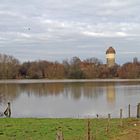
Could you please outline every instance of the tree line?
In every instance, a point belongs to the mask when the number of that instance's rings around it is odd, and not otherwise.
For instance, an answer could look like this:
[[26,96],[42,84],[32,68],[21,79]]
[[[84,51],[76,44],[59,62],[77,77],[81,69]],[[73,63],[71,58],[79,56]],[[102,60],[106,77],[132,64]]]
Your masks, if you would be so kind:
[[20,61],[12,56],[11,56],[4,54],[0,54],[0,79],[91,79],[102,78],[100,79],[107,78],[121,78],[125,79],[128,78],[130,79],[135,78],[140,78],[140,62],[135,58],[134,57],[133,62],[129,62],[125,63],[121,66],[117,64],[116,65],[112,67],[108,67],[107,65],[102,63],[103,62],[99,59],[94,57],[83,60],[82,60],[78,57],[74,57],[69,60],[65,60],[64,59],[62,63],[56,61],[52,62],[45,60],[31,61],[20,63]]

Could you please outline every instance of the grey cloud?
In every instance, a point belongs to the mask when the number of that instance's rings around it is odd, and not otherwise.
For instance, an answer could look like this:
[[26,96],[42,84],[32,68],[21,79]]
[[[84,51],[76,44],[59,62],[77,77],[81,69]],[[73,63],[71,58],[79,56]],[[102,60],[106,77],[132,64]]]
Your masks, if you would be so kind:
[[[135,50],[139,52],[139,48],[140,24],[140,17],[138,13],[140,12],[140,4],[139,0],[93,0],[37,0],[1,0],[0,11],[0,51],[4,53],[13,54],[20,59],[26,58],[27,59],[46,58],[51,59],[60,59],[71,55],[74,53],[67,53],[73,51],[82,58],[88,56],[89,51],[92,56],[104,58],[104,54],[101,50],[105,51],[107,46],[110,45],[116,46],[119,51],[136,52],[130,47],[135,45]],[[130,57],[139,54],[130,53]],[[98,54],[94,53],[95,48],[99,52]],[[30,52],[35,49],[37,52]],[[119,60],[121,63],[121,58],[120,56]],[[121,56],[123,55],[121,54],[118,55]]]

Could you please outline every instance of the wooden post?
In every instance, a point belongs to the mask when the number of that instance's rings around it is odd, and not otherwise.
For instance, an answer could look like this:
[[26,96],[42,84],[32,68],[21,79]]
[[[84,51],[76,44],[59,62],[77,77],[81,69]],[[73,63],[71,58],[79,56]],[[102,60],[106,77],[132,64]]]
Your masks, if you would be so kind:
[[108,121],[110,121],[111,115],[112,114],[108,114]]
[[93,136],[94,136],[91,130],[91,121],[88,117],[87,124],[86,136],[86,140],[93,140]]
[[11,117],[11,111],[10,102],[8,102],[8,106],[4,112],[4,115],[7,117]]
[[130,108],[130,103],[128,106],[128,116],[130,119],[131,115]]
[[120,125],[122,126],[123,125],[122,122],[122,109],[120,109]]
[[99,117],[99,116],[100,115],[96,114],[98,120]]
[[62,130],[57,130],[56,136],[56,140],[64,140],[63,135],[63,134]]
[[111,114],[108,114],[108,127],[110,127],[110,124]]
[[122,109],[120,109],[120,120],[122,117]]
[[110,127],[110,122],[111,114],[108,114],[108,121],[106,129],[106,133],[108,134]]
[[90,128],[90,120],[88,118],[87,130],[87,140],[90,140],[90,134],[91,136],[90,131],[91,131]]
[[138,103],[137,108],[137,118],[140,118],[140,103]]

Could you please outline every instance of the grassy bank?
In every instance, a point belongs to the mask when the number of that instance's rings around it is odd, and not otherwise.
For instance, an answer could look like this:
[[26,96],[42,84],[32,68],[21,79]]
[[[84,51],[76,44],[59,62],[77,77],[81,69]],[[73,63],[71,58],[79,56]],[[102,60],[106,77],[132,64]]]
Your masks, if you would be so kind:
[[88,134],[87,130],[89,129],[92,136],[93,136],[94,140],[105,140],[114,139],[125,131],[128,130],[132,129],[134,127],[139,127],[139,124],[140,120],[136,119],[123,119],[123,124],[121,127],[120,124],[121,124],[119,119],[111,119],[109,123],[107,119],[90,119],[89,121],[90,123],[89,128],[87,127],[88,125],[88,120],[86,119],[47,119],[27,118],[1,118],[0,121],[0,140],[51,140],[55,140],[56,138],[56,133],[58,129],[62,131],[64,136],[64,140],[85,140],[85,138]]

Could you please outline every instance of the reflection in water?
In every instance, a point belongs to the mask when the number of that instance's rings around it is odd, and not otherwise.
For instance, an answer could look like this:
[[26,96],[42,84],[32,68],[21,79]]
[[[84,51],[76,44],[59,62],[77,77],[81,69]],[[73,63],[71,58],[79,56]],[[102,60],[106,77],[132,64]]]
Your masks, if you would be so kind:
[[37,96],[43,96],[52,95],[56,95],[56,96],[60,94],[64,91],[64,84],[59,83],[55,84],[47,84],[41,83],[43,84],[21,84],[20,86],[21,92],[24,92],[29,94],[27,95],[34,94]]
[[[106,114],[109,112],[113,112],[114,108],[118,110],[125,105],[133,103],[137,104],[140,99],[139,93],[140,89],[140,83],[118,83],[112,82],[114,83],[108,82],[79,82],[71,83],[65,82],[67,83],[41,83],[7,84],[0,84],[0,107],[7,104],[9,100],[12,104],[13,112],[13,116],[24,117],[33,117],[37,116],[46,117],[50,114],[50,117],[57,117],[61,115],[61,117],[69,116],[73,115],[96,114]],[[21,107],[23,111],[21,113]],[[128,96],[131,95],[131,99],[130,96]]]
[[101,85],[99,84],[93,83],[95,84],[91,83],[69,83],[65,84],[65,90],[64,95],[65,93],[66,97],[72,96],[70,97],[76,100],[80,99],[82,97],[90,99],[93,98],[97,98],[97,97],[102,95],[103,94],[103,90]]
[[15,85],[11,84],[0,84],[0,104],[6,103],[6,105],[8,101],[11,101],[15,99],[19,94],[19,88],[18,84],[13,84]]
[[106,90],[107,88],[107,100],[108,102],[113,104],[115,101],[115,83],[110,83],[112,84],[107,85]]
[[42,83],[36,84],[38,83],[32,83],[34,84],[28,83],[30,84],[0,84],[0,102],[5,102],[14,100],[14,98],[15,98],[21,94],[24,93],[28,94],[28,96],[32,95],[33,94],[40,97],[43,96],[49,96],[47,95],[53,96],[53,95],[57,96],[61,94],[62,94],[66,97],[70,97],[76,100],[81,98],[83,95],[83,97],[92,98],[99,98],[97,97],[103,94],[103,86],[102,84],[90,83],[46,83],[46,84],[44,83],[40,84]]

